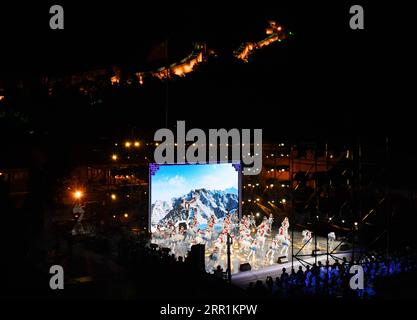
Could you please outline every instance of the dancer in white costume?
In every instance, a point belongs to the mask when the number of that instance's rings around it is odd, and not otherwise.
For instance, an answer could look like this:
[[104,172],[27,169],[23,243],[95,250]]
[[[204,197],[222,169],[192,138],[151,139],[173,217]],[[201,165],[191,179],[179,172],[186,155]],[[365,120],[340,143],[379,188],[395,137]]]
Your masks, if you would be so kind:
[[232,274],[239,272],[240,261],[238,257],[236,255],[233,259],[232,264]]
[[260,229],[259,228],[256,237],[257,241],[258,239],[259,247],[263,250],[264,247],[266,242],[266,238],[268,234],[267,231],[267,225],[262,225]]
[[302,242],[302,246],[304,246],[304,250],[309,251],[310,251],[311,247],[312,232],[308,230],[303,230],[302,234],[303,236]]
[[251,234],[248,234],[244,236],[245,237],[241,239],[239,245],[243,252],[248,252],[253,241],[253,238],[249,235]]
[[223,251],[224,247],[226,243],[226,241],[223,236],[223,234],[220,234],[215,243],[215,247],[219,248],[218,249],[219,255],[221,255]]
[[250,234],[249,230],[244,227],[242,224],[239,229],[239,232],[238,239],[241,240],[245,239],[247,235],[251,235]]
[[180,245],[185,239],[185,230],[183,226],[180,226],[178,231],[174,230],[174,232],[171,237],[172,241],[172,246],[171,244],[172,251],[175,255],[176,254]]
[[181,256],[185,257],[187,253],[187,243],[185,239],[186,235],[187,234],[185,229],[184,226],[180,226],[179,231],[176,235],[175,238],[175,253],[177,256]]
[[239,229],[239,219],[237,213],[235,213],[231,215],[230,222],[231,222],[230,227],[230,234],[233,235],[238,235]]
[[262,222],[257,226],[257,230],[258,229],[262,228],[268,225],[268,220],[266,216],[264,216]]
[[208,246],[211,246],[212,234],[212,229],[210,228],[211,229],[207,229],[203,237],[203,243]]
[[279,248],[279,244],[277,239],[273,239],[271,243],[270,247],[266,254],[265,258],[268,259],[270,258],[271,262],[274,258],[274,256],[276,252],[277,252]]
[[[220,250],[219,253],[222,254],[222,249],[227,250],[227,247],[228,233],[226,229],[223,229],[222,233],[219,235],[218,240],[219,241],[220,239],[220,247],[219,245]],[[232,245],[230,246],[231,254],[233,254],[233,247]],[[231,236],[230,233],[229,235]],[[233,242],[233,239],[232,240]]]
[[212,215],[208,220],[207,224],[207,228],[204,236],[203,239],[208,247],[210,247],[212,246],[213,234],[213,230],[215,222],[215,217]]
[[247,216],[244,214],[243,214],[240,220],[240,223],[242,223],[247,220]]
[[239,226],[239,230],[238,241],[239,241],[240,247],[246,247],[245,242],[250,236],[249,222],[248,221],[245,215],[244,215],[241,221]]
[[163,242],[163,236],[160,225],[157,225],[155,230],[152,234],[152,243],[154,243],[158,245],[161,245]]
[[161,247],[167,247],[166,242],[167,244],[167,241],[166,230],[162,230],[162,228],[157,229],[153,235],[153,243],[155,243],[159,245]]
[[190,241],[191,241],[197,237],[198,227],[198,223],[197,218],[195,213],[194,215],[190,224],[189,223],[189,227],[187,230],[186,238]]
[[280,253],[280,255],[288,255],[288,250],[291,244],[291,239],[289,235],[287,229],[282,226],[281,226],[275,238],[281,248]]
[[253,213],[252,212],[248,218],[249,226],[249,228],[255,227],[254,228],[256,227],[256,222],[255,217]]
[[336,237],[335,232],[332,232],[328,233],[328,239],[329,249],[332,250],[333,250],[335,239],[336,241]]
[[256,238],[252,243],[250,247],[250,252],[248,256],[247,255],[247,260],[249,260],[252,256],[252,260],[254,260],[256,256],[256,253],[259,247]]
[[272,214],[271,213],[268,220],[269,224],[269,229],[272,230],[272,226],[274,219]]
[[230,216],[227,214],[223,221],[223,231],[226,231],[226,233],[229,232],[230,226]]
[[173,254],[174,253],[175,255],[176,244],[177,238],[177,234],[176,230],[173,230],[170,237],[167,240],[168,248],[170,248]]
[[275,238],[280,241],[281,241],[285,238],[288,237],[288,233],[285,229],[285,228],[281,226],[278,231],[278,233],[277,233]]
[[285,217],[281,224],[281,226],[283,229],[284,235],[288,235],[288,231],[289,227],[290,226],[288,217]]
[[291,245],[291,243],[289,235],[286,235],[281,241],[281,248],[280,255],[283,255],[288,256],[288,252],[289,248]]
[[220,261],[220,255],[219,250],[217,246],[216,245],[213,249],[213,250],[209,257],[209,266],[211,266],[211,271],[216,268]]
[[208,222],[208,228],[211,229],[212,229],[215,223],[215,218],[213,214],[209,219]]
[[175,231],[175,227],[171,220],[169,220],[166,224],[165,230],[164,233],[164,246],[168,248],[171,248],[173,244],[173,237],[174,237],[176,233]]
[[202,230],[198,230],[197,234],[196,235],[195,240],[196,244],[205,244],[204,235],[204,231]]

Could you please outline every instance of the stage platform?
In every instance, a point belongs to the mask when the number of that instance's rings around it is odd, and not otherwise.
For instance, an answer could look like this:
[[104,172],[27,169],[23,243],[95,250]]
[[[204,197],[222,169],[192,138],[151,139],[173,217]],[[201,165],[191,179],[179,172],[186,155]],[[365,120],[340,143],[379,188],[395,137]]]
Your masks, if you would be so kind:
[[[238,280],[249,276],[247,275],[252,273],[257,281],[256,276],[265,274],[265,279],[272,271],[274,274],[281,271],[284,266],[289,272],[291,268],[292,247],[290,246],[288,250],[288,263],[280,264],[276,263],[280,255],[276,253],[273,258],[266,258],[266,254],[269,249],[272,240],[272,236],[268,237],[264,247],[259,249],[254,256],[248,258],[248,252],[243,251],[239,246],[238,243],[234,243],[232,247],[231,262],[232,274],[232,278]],[[313,237],[309,244],[303,247],[303,236],[301,231],[294,231],[293,237],[294,243],[293,254],[310,263],[314,263],[315,258],[311,256],[312,251],[315,247],[315,239]],[[216,264],[213,264],[210,260],[210,248],[206,248],[206,271],[211,272],[217,265],[221,266],[223,270],[227,270],[227,257],[226,250],[224,250]],[[349,255],[347,253],[339,252],[341,240],[336,240],[336,241],[329,243],[329,253],[334,249],[333,254],[341,257]],[[327,252],[327,238],[318,236],[317,239],[317,247],[322,254]],[[240,265],[248,262],[251,266],[251,271],[245,271],[241,272],[239,269]],[[321,261],[326,260],[326,255],[321,255],[319,254],[317,259]],[[294,262],[294,267],[298,268],[300,263],[296,258]],[[254,280],[249,280],[249,282]]]
[[[286,268],[286,272],[290,274],[292,266],[293,266],[296,272],[298,270],[299,266],[303,266],[304,271],[307,263],[312,264],[316,261],[314,256],[308,257],[304,257],[302,262],[297,259],[294,259],[294,263],[292,265],[291,256],[289,254],[287,263],[279,264],[276,263],[272,265],[268,266],[255,270],[240,272],[232,274],[232,282],[233,284],[243,288],[247,288],[250,282],[254,282],[254,283],[258,280],[265,281],[267,277],[271,277],[275,280],[276,277],[280,277],[282,273],[283,268]],[[349,251],[350,252],[340,252],[332,255],[342,260],[345,256],[349,262],[349,260],[353,252]],[[324,253],[324,255],[317,255],[317,262],[320,261],[325,265],[327,257]],[[334,263],[335,259],[329,256],[329,260],[330,264]]]

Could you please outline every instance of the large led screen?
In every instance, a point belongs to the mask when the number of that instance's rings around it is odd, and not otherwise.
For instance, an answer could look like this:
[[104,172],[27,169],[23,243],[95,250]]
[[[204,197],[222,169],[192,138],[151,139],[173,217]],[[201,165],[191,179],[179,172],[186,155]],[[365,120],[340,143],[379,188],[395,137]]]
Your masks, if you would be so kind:
[[192,164],[164,165],[150,164],[150,229],[152,233],[152,241],[163,247],[169,247],[177,256],[186,256],[187,252],[193,244],[205,244],[207,249],[219,242],[224,240],[224,234],[232,234],[238,231],[240,199],[239,201],[240,165],[235,163],[219,163],[215,164]]

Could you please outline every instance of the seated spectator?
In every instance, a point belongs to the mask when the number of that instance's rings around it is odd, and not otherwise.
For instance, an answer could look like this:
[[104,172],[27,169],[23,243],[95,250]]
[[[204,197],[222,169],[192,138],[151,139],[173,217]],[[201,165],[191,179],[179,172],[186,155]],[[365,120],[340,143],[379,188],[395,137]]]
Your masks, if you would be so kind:
[[281,279],[281,283],[284,288],[287,284],[289,276],[287,272],[286,273],[286,268],[283,268],[282,270]]
[[272,293],[275,294],[281,289],[281,282],[279,277],[276,277],[274,282],[273,285],[272,289]]
[[268,276],[266,279],[265,284],[266,282],[266,286],[270,292],[272,292],[273,284],[274,283],[272,277]]
[[314,276],[318,276],[319,272],[319,270],[318,266],[314,263],[312,267],[311,271]]
[[254,291],[255,294],[258,295],[264,295],[268,292],[261,280],[257,280],[255,284]]
[[305,276],[303,271],[302,266],[299,266],[299,268],[296,274],[297,279],[297,283],[300,284],[304,281]]
[[296,275],[294,268],[292,268],[291,271],[290,278],[289,278],[292,285],[295,285],[296,283],[297,278]]
[[224,273],[222,267],[219,265],[218,265],[214,272],[214,275],[216,278],[223,279]]

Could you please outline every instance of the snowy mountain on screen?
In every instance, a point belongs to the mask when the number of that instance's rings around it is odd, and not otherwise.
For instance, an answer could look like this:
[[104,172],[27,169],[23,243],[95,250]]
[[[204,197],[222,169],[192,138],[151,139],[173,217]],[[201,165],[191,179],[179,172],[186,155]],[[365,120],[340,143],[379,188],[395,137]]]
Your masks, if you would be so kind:
[[224,190],[225,193],[238,194],[238,189],[234,187],[230,187],[232,188],[228,188]]
[[236,213],[238,208],[238,196],[236,188],[230,188],[229,192],[217,190],[212,190],[202,189],[192,190],[187,194],[181,197],[173,198],[170,203],[163,201],[156,201],[152,208],[152,224],[162,223],[163,224],[170,220],[175,221],[186,220],[188,216],[188,210],[185,210],[183,203],[186,202],[190,202],[190,208],[197,208],[197,219],[199,223],[206,223],[209,218],[213,215],[218,220],[222,220],[226,215],[228,213]]
[[152,205],[152,215],[151,222],[152,224],[156,224],[167,215],[167,212],[172,211],[172,204],[166,201],[158,200],[153,204]]

